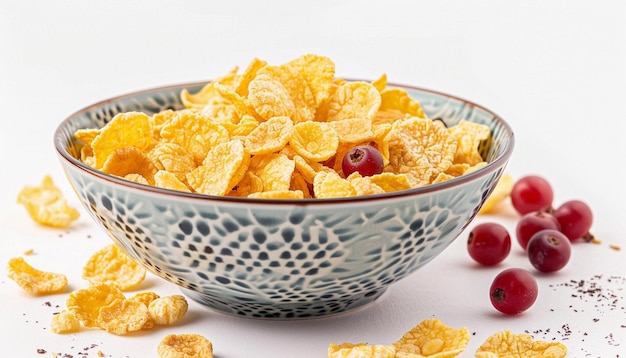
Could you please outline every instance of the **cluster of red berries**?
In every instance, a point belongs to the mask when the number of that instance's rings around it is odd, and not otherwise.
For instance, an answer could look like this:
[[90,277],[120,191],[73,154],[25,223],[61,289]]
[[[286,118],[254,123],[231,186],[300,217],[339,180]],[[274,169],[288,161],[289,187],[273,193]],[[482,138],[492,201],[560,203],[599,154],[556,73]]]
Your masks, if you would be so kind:
[[[587,204],[579,200],[569,200],[554,209],[553,204],[554,193],[548,181],[538,175],[530,175],[519,179],[513,186],[510,196],[512,205],[521,217],[517,223],[515,232],[518,244],[525,250],[530,263],[539,271],[546,273],[556,272],[566,266],[571,256],[571,242],[579,240],[589,240],[593,237],[589,232],[593,219],[592,212]],[[519,268],[511,268],[503,271],[495,277],[490,289],[490,301],[496,309],[506,314],[515,314],[523,312],[533,305],[537,297],[538,289],[536,280],[529,271]],[[475,261],[483,265],[490,266],[500,263],[507,257],[511,250],[511,236],[503,225],[493,222],[486,222],[476,226],[470,231],[467,243],[468,252]]]

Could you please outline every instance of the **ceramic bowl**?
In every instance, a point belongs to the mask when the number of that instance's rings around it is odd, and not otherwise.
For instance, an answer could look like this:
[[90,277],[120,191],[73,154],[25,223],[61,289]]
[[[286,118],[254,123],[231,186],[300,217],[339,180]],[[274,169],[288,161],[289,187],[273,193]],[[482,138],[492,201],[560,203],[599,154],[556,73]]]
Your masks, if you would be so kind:
[[77,111],[62,122],[54,134],[54,143],[63,168],[84,207],[103,230],[133,258],[154,274],[181,287],[185,294],[208,307],[225,313],[254,318],[287,319],[324,316],[347,311],[376,300],[389,286],[427,264],[449,246],[474,218],[504,170],[514,145],[513,131],[504,120],[486,108],[456,97],[424,89],[402,86],[413,97],[419,101],[430,118],[440,118],[449,126],[463,119],[484,124],[491,129],[492,138],[479,147],[488,165],[472,173],[438,184],[386,194],[339,199],[267,200],[209,196],[172,191],[129,182],[95,170],[79,161],[80,144],[72,136],[77,129],[102,127],[119,112],[142,111],[150,114],[166,109],[181,109],[179,94],[184,87],[194,94],[207,82],[198,82],[173,85],[136,92],[109,99]]

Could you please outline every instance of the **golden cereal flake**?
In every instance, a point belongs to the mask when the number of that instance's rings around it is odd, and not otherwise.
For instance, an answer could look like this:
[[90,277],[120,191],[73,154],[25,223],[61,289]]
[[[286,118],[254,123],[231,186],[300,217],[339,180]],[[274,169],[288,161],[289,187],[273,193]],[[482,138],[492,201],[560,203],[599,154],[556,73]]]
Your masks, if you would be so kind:
[[304,78],[312,92],[315,99],[316,106],[318,107],[329,98],[333,84],[333,80],[335,75],[335,64],[330,58],[313,54],[305,54],[285,64],[285,66],[292,68]]
[[450,135],[456,138],[457,142],[457,149],[454,158],[454,163],[467,163],[471,165],[474,165],[484,160],[481,156],[478,150],[480,142],[489,138],[490,134],[490,129],[485,125],[467,121],[462,119],[458,124],[449,128]]
[[252,193],[247,196],[248,198],[265,199],[300,199],[304,198],[304,193],[300,190],[278,190],[276,191],[270,191],[258,192]]
[[380,107],[381,103],[381,96],[377,89],[370,83],[359,81],[348,82],[340,86],[331,97],[328,112],[327,121],[333,121],[354,118],[360,118],[373,119]]
[[352,143],[352,144],[368,142],[374,139],[374,133],[372,130],[372,119],[361,117],[353,118],[344,119],[328,122],[338,135],[339,141],[341,143]]
[[137,301],[142,303],[147,307],[148,307],[150,303],[160,297],[157,293],[150,291],[147,291],[143,292],[139,292],[128,298],[128,299]]
[[167,109],[154,114],[150,118],[150,125],[152,129],[152,135],[155,140],[160,141],[161,139],[160,134],[162,127],[168,123],[177,116],[178,111],[170,110],[172,109]]
[[265,61],[257,58],[254,58],[248,65],[244,71],[239,75],[236,76],[233,85],[235,92],[239,95],[244,97],[248,95],[248,87],[250,83],[257,75],[259,70],[269,64]]
[[356,191],[352,185],[347,180],[340,177],[337,173],[333,172],[321,171],[314,176],[313,189],[316,198],[331,198],[350,197],[356,195]]
[[209,151],[201,165],[195,169],[186,176],[188,183],[196,192],[209,195],[217,195],[219,196],[226,195],[237,183],[232,179],[240,175],[240,181],[243,175],[240,169],[243,164],[249,162],[249,154],[245,152],[244,146],[240,140],[232,140],[216,146]]
[[406,174],[412,186],[420,186],[432,183],[439,173],[444,172],[452,165],[457,146],[456,138],[450,135],[446,127],[428,119],[413,117],[412,118],[395,122],[385,138],[388,147],[386,151],[389,155],[389,164],[385,167],[385,171],[401,174]]
[[290,117],[294,123],[296,123],[315,120],[316,99],[310,87],[308,82],[303,75],[299,72],[297,67],[294,67],[287,64],[277,66],[265,66],[258,71],[259,76],[267,76],[281,83],[286,90],[290,99],[294,105],[294,112]]
[[332,157],[337,151],[339,144],[339,137],[336,131],[328,123],[320,122],[308,121],[299,123],[294,126],[294,131],[289,143],[296,153],[309,160],[316,162],[322,162]]
[[361,343],[356,344],[348,343],[343,343],[339,345],[331,343],[328,348],[328,358],[392,358],[396,357],[396,351],[394,346],[390,345],[372,345]]
[[107,305],[100,307],[97,319],[97,326],[100,328],[117,335],[123,335],[132,332],[141,330],[150,319],[147,307],[141,301],[117,298]]
[[384,172],[369,177],[369,180],[374,184],[382,188],[386,192],[392,192],[401,190],[405,190],[411,188],[410,184],[406,175],[404,174],[397,174]]
[[226,128],[231,138],[244,137],[251,133],[260,123],[254,116],[250,115],[243,115],[237,123],[222,123],[222,127]]
[[258,176],[250,171],[246,171],[242,179],[232,191],[229,195],[241,197],[245,197],[251,194],[263,191],[263,180]]
[[407,115],[423,118],[427,118],[419,102],[410,96],[404,89],[398,88],[386,88],[381,91],[381,100],[380,111],[387,112],[396,112],[400,117],[409,114]]
[[160,135],[165,142],[178,144],[184,148],[194,158],[194,162],[197,166],[201,164],[211,149],[220,144],[225,143],[230,139],[228,131],[221,125],[214,122],[209,118],[198,113],[187,111],[179,113],[168,123],[162,127]]
[[92,143],[94,138],[100,133],[100,129],[97,129],[91,128],[89,129],[81,129],[77,130],[74,134],[74,138],[81,142],[86,146],[87,146],[91,147],[91,143]]
[[299,155],[295,155],[293,158],[296,170],[300,173],[307,183],[312,184],[315,176],[318,172],[323,171],[329,171],[331,169],[320,163],[308,160],[303,157]]
[[38,223],[43,225],[62,228],[71,225],[69,224],[79,218],[80,214],[75,208],[69,206],[60,189],[55,185],[51,176],[46,175],[39,186],[25,186],[19,193],[17,197],[17,203],[23,205],[32,219]]
[[23,289],[27,292],[33,295],[45,295],[55,293],[62,291],[67,287],[68,281],[66,275],[58,273],[40,271],[29,264],[21,257],[17,257],[9,260],[7,270],[8,268],[8,277],[19,285]]
[[136,183],[146,185],[151,185],[146,178],[139,174],[135,173],[131,173],[124,176],[123,175],[123,179]]
[[66,303],[67,308],[72,314],[76,315],[84,327],[98,327],[98,316],[101,307],[108,305],[116,299],[125,299],[125,296],[119,288],[113,284],[105,283],[94,285],[84,289],[80,289],[71,293],[68,297]]
[[470,335],[468,329],[464,327],[459,329],[452,328],[446,325],[438,319],[432,318],[423,321],[406,333],[397,341],[393,343],[396,349],[398,355],[401,351],[404,357],[422,358],[420,357],[446,358],[455,357],[464,351],[470,339]]
[[508,330],[505,330],[494,334],[487,338],[485,342],[478,348],[475,354],[475,358],[535,358],[539,357],[546,358],[562,358],[567,356],[567,348],[563,343],[555,341],[546,342],[538,340],[534,340],[532,336],[524,333],[520,334],[516,334]]
[[171,325],[181,320],[185,315],[188,309],[188,303],[184,297],[180,295],[173,295],[169,296],[161,297],[155,299],[149,303],[148,308],[149,315],[156,325]]
[[387,86],[387,74],[385,73],[383,73],[380,77],[375,80],[374,80],[371,82],[374,87],[380,92],[382,92]]
[[158,356],[161,358],[213,358],[213,349],[212,344],[208,339],[201,335],[197,334],[186,334],[168,334],[161,340],[157,348]]
[[92,254],[84,266],[82,277],[93,285],[105,283],[116,285],[120,290],[124,291],[132,289],[138,286],[145,279],[146,273],[146,269],[141,266],[136,262],[118,246],[113,243],[106,246]]
[[101,132],[92,140],[91,145],[95,159],[95,169],[101,169],[109,155],[119,148],[132,146],[143,152],[150,148],[154,143],[150,119],[145,113],[137,112],[119,113],[99,131]]
[[192,94],[186,89],[182,89],[180,96],[181,101],[186,108],[191,109],[200,109],[209,104],[224,102],[224,100],[214,86],[219,83],[223,84],[234,83],[235,78],[237,77],[238,67],[233,67],[227,74],[212,81],[206,84],[197,92]]
[[283,154],[267,154],[254,156],[251,160],[249,170],[263,181],[263,191],[282,191],[289,190],[292,175],[295,169],[295,162]]
[[360,176],[359,172],[355,172],[346,178],[350,183],[354,189],[357,196],[368,195],[381,194],[386,191],[376,184],[372,182],[371,177],[366,176],[366,177]]
[[253,79],[249,84],[247,101],[249,105],[262,120],[266,120],[273,117],[286,116],[292,119],[295,117],[296,109],[295,105],[288,91],[283,84],[279,81],[266,74],[260,74]]
[[186,150],[183,146],[172,142],[158,142],[147,154],[158,170],[165,170],[175,175],[179,180],[184,181],[187,173],[196,168],[194,156]]
[[294,130],[293,124],[290,118],[285,116],[271,117],[266,121],[259,124],[255,129],[245,136],[243,143],[246,150],[252,155],[269,154],[277,151],[283,148],[288,142],[291,137]]
[[102,166],[101,170],[106,173],[120,177],[124,177],[129,174],[137,174],[145,178],[150,185],[154,185],[154,176],[158,170],[148,155],[135,146],[123,146],[125,147],[120,147],[111,152]]
[[174,190],[186,192],[191,192],[187,185],[180,180],[176,175],[168,171],[163,170],[159,170],[154,176],[154,185],[157,187]]
[[73,312],[67,309],[63,309],[62,311],[54,315],[51,321],[51,328],[53,333],[59,334],[63,334],[76,332],[80,330],[82,326],[80,320],[77,315]]

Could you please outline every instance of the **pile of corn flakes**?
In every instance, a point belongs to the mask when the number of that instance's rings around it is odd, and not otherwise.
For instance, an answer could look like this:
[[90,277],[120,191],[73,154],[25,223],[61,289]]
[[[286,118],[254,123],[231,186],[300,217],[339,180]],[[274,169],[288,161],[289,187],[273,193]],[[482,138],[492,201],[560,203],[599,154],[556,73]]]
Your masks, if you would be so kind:
[[[276,66],[255,58],[241,74],[236,67],[225,75],[208,83],[195,94],[183,89],[180,95],[184,110],[167,110],[151,115],[139,112],[119,113],[102,128],[82,129],[75,132],[75,138],[83,143],[79,159],[97,170],[135,182],[175,190],[210,195],[261,198],[328,198],[375,194],[417,187],[445,181],[486,165],[478,150],[478,144],[490,137],[489,127],[463,120],[448,129],[442,122],[428,119],[420,104],[401,88],[387,87],[386,74],[374,81],[349,81],[335,77],[335,64],[327,57],[309,54]],[[357,173],[345,176],[340,165],[346,153],[356,145],[370,145],[380,152],[384,161],[384,172],[366,178]]]
[[[59,334],[77,332],[84,328],[98,328],[116,335],[123,335],[134,332],[147,330],[157,326],[171,325],[181,321],[188,310],[188,303],[182,295],[161,296],[151,291],[139,292],[127,297],[123,291],[136,288],[145,278],[145,270],[137,265],[115,244],[110,244],[92,254],[83,268],[83,277],[90,283],[89,287],[71,292],[66,301],[66,307],[52,317],[51,327],[53,332]],[[361,358],[365,357],[380,358],[450,358],[461,354],[466,348],[470,339],[468,328],[453,329],[434,317],[423,321],[404,334],[401,338],[391,344],[342,343],[338,345],[331,342],[328,348],[328,358]],[[547,342],[535,340],[529,334],[515,334],[509,331],[502,331],[492,335],[476,350],[475,356],[479,358],[516,357],[521,358],[537,356],[559,358],[567,356],[567,346],[557,341]],[[8,266],[8,275],[30,294],[41,295],[63,292],[67,285],[67,278],[63,274],[41,271],[31,267],[22,257],[10,259]],[[211,342],[200,334],[167,334],[156,348],[160,358],[213,357],[213,347]]]
[[[66,308],[54,316],[51,323],[52,331],[59,334],[75,332],[83,328],[99,328],[117,335],[121,335],[140,330],[144,330],[157,326],[171,325],[181,320],[187,312],[188,303],[182,295],[161,296],[153,292],[139,292],[127,298],[123,292],[137,287],[145,278],[146,270],[135,262],[115,244],[110,244],[92,254],[83,268],[83,276],[89,283],[89,287],[71,292],[66,300]],[[67,277],[63,274],[38,270],[30,265],[21,256],[8,260],[8,276],[27,292],[34,295],[44,295],[62,292],[68,285]]]
[[[464,352],[470,340],[470,334],[467,328],[456,329],[448,326],[436,318],[431,318],[423,321],[403,335],[400,339],[390,345],[373,345],[362,343],[355,344],[349,343],[343,343],[339,345],[331,343],[328,348],[328,358],[450,358],[455,357]],[[562,358],[567,355],[567,349],[565,345],[559,342],[547,342],[535,340],[529,334],[515,334],[510,331],[502,331],[492,335],[475,351],[475,358],[528,358],[539,357]]]

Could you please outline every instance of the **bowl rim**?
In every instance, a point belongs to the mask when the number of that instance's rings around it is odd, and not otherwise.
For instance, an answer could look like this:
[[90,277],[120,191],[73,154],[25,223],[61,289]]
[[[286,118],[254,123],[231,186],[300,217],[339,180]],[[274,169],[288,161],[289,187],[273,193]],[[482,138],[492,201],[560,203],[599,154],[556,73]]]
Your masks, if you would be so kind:
[[[226,196],[220,196],[185,192],[137,183],[102,172],[91,167],[74,157],[66,150],[68,141],[64,139],[63,129],[76,117],[112,102],[148,93],[202,86],[212,80],[181,82],[159,86],[123,93],[88,105],[70,114],[58,125],[54,132],[54,144],[57,154],[61,161],[89,175],[105,181],[149,194],[153,194],[211,202],[237,203],[244,204],[301,205],[317,205],[357,203],[369,201],[385,200],[417,196],[444,190],[471,181],[488,174],[506,165],[512,154],[515,143],[515,134],[508,122],[491,110],[461,97],[440,91],[412,85],[408,85],[396,82],[388,82],[387,86],[398,87],[414,91],[428,93],[454,100],[467,107],[480,109],[493,117],[492,119],[500,124],[508,134],[508,142],[503,153],[483,167],[474,171],[455,178],[438,183],[387,193],[360,196],[336,198],[271,199],[267,199]],[[343,78],[347,81],[367,81],[369,80]]]

